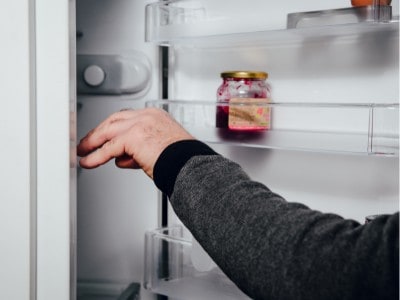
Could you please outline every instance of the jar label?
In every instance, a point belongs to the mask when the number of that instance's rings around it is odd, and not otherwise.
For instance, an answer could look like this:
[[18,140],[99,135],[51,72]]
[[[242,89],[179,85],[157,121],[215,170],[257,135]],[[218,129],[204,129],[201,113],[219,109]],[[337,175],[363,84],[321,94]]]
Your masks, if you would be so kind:
[[235,105],[230,105],[229,107],[228,128],[234,130],[252,130],[269,129],[270,127],[271,109],[269,106],[261,105],[264,103],[268,103],[271,101],[266,98],[231,98],[230,103]]

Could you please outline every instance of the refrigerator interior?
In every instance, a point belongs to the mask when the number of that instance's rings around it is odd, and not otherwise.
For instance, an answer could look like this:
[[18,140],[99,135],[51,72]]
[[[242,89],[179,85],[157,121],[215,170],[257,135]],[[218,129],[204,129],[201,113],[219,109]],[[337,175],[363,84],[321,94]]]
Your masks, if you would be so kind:
[[[78,169],[77,234],[77,293],[82,300],[89,299],[93,294],[106,299],[119,299],[130,284],[141,283],[143,275],[144,239],[146,230],[158,227],[158,193],[150,179],[140,171],[118,169],[112,161],[106,165],[95,170]],[[115,1],[105,1],[77,0],[76,4],[77,30],[77,65],[78,105],[77,109],[78,127],[78,140],[110,114],[125,108],[135,108],[144,106],[145,97],[158,99],[158,49],[153,45],[144,42],[144,3],[140,1],[121,0]],[[86,88],[93,88],[95,94],[83,94],[79,89],[83,81],[82,64],[91,63],[98,66],[97,59],[107,64],[111,59],[111,66],[127,60],[128,67],[131,56],[141,58],[144,66],[139,66],[147,72],[146,83],[138,92],[121,95],[117,92],[96,92],[96,87],[87,84]],[[140,291],[141,299],[146,299],[146,291]],[[94,72],[93,80],[99,79]],[[116,69],[117,74],[125,71]]]
[[[399,187],[398,133],[399,71],[398,2],[392,2],[391,20],[376,22],[377,12],[354,11],[350,9],[350,1],[338,0],[321,3],[315,0],[304,3],[292,0],[283,3],[255,0],[250,3],[241,1],[147,1],[117,0],[111,1],[77,0],[77,21],[78,87],[82,79],[81,62],[112,59],[119,57],[133,58],[134,66],[146,71],[149,80],[138,91],[125,93],[101,90],[105,85],[84,86],[78,93],[78,136],[82,136],[112,112],[128,107],[156,106],[165,108],[197,137],[208,143],[218,152],[241,164],[253,179],[261,182],[290,201],[303,203],[316,210],[335,213],[363,222],[367,215],[390,213],[398,210]],[[160,196],[153,184],[142,172],[117,169],[112,162],[96,170],[80,170],[78,176],[78,283],[115,284],[143,283],[148,289],[141,289],[141,299],[153,299],[152,291],[180,299],[202,299],[201,291],[210,290],[209,299],[246,298],[223,275],[192,238],[169,206],[168,213],[168,230],[160,230]],[[243,136],[237,139],[218,137],[214,127],[216,91],[221,82],[219,74],[227,70],[258,70],[268,72],[272,91],[272,130],[266,136],[253,139]],[[160,68],[160,45],[168,49],[168,71]],[[162,75],[168,75],[168,100],[158,101],[162,96]],[[168,264],[168,281],[178,285],[162,286],[167,282],[156,265]],[[165,257],[163,250],[165,242],[170,253]],[[292,21],[288,30],[288,13]],[[388,17],[383,13],[377,17]]]

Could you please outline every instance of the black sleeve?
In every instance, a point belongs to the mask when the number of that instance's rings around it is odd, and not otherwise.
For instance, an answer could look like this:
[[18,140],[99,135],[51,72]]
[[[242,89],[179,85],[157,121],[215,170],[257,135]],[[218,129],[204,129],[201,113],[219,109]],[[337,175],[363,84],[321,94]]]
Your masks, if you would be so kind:
[[182,140],[169,145],[161,154],[154,167],[153,174],[155,184],[159,189],[170,197],[173,190],[176,178],[181,169],[191,157],[201,155],[216,155],[216,152],[205,144],[197,140]]
[[[298,300],[341,299],[399,299],[399,214],[379,217],[367,225],[362,225],[352,220],[346,220],[336,215],[323,213],[312,210],[301,204],[288,202],[262,184],[251,180],[240,166],[219,155],[194,155],[183,165],[174,181],[173,191],[170,200],[173,207],[178,216],[222,270],[247,294],[254,299],[294,299]],[[164,176],[168,176],[167,170]]]

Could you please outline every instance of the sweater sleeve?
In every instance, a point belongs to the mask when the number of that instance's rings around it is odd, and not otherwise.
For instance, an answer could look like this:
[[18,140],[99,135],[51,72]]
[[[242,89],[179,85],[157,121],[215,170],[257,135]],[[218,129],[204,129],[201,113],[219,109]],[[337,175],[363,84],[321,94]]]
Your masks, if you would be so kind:
[[161,153],[155,164],[153,172],[155,185],[170,197],[173,191],[176,179],[181,169],[186,163],[190,159],[195,156],[208,155],[217,155],[217,153],[205,144],[196,140],[181,140],[170,145]]
[[287,202],[264,185],[250,179],[239,165],[219,155],[193,155],[186,162],[177,175],[170,201],[177,215],[189,229],[197,240],[232,281],[247,294],[254,299],[389,299],[398,299],[399,279],[398,214],[380,217],[364,226],[352,220],[346,220],[334,214],[327,214],[312,210],[302,204]]

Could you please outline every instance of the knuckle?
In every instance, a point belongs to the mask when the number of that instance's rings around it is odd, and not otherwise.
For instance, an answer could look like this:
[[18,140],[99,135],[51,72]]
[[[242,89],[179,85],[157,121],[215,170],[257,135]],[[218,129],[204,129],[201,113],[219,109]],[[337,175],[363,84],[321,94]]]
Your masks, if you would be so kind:
[[121,120],[121,112],[116,112],[112,114],[107,118],[107,119],[105,123],[106,124],[111,123],[111,124],[117,121]]
[[112,148],[116,145],[116,141],[114,139],[110,139],[112,140],[109,140],[103,144],[102,148],[104,149],[108,149]]

